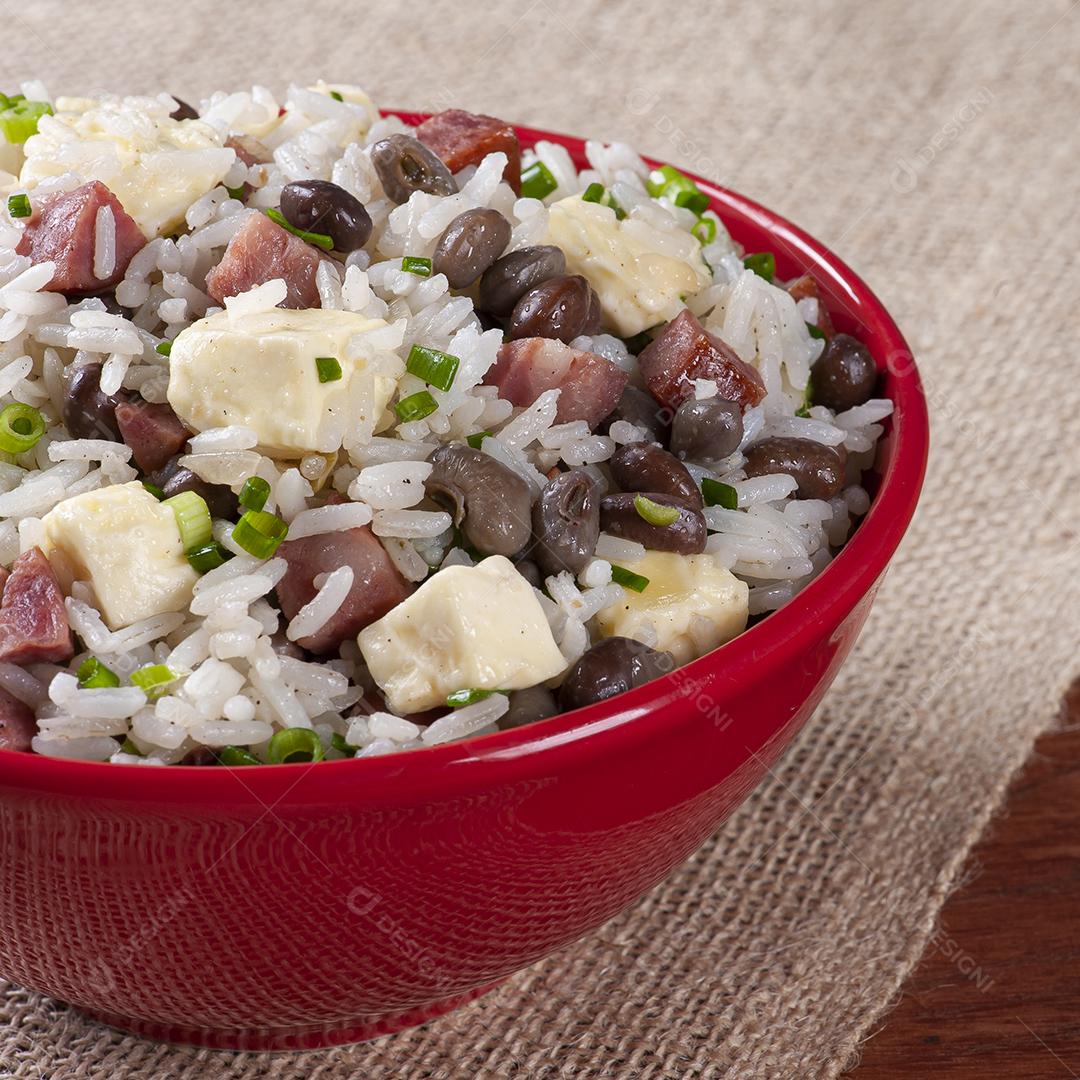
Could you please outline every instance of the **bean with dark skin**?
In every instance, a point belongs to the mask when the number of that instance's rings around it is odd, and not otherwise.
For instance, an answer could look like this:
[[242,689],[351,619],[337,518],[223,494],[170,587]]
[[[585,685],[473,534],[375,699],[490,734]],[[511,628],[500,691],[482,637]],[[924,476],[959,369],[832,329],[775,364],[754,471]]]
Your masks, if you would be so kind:
[[654,444],[641,442],[624,445],[618,448],[608,462],[616,485],[625,492],[659,492],[675,496],[692,506],[700,508],[703,504],[700,488],[681,461],[669,452]]
[[479,288],[479,306],[481,310],[498,317],[508,317],[524,294],[544,281],[564,274],[566,266],[564,253],[557,246],[541,245],[517,250],[501,257],[484,272]]
[[617,421],[624,421],[647,431],[654,442],[665,443],[668,438],[672,416],[671,411],[660,403],[647,392],[633,386],[626,386],[614,411],[604,420],[605,432]]
[[509,334],[510,338],[540,337],[557,339],[567,343],[584,333],[591,324],[593,297],[593,291],[585,278],[579,275],[565,275],[548,279],[524,293],[515,306],[510,320]]
[[117,396],[104,394],[100,389],[101,365],[95,363],[76,368],[68,378],[62,409],[62,418],[64,425],[73,438],[103,439],[121,441],[121,434],[115,418],[115,409],[120,400]]
[[461,526],[468,542],[481,553],[511,557],[523,549],[530,540],[532,491],[527,481],[489,455],[460,444],[439,446],[430,459],[433,469],[425,484],[427,495],[451,510],[455,524]]
[[567,711],[605,700],[642,685],[672,671],[675,666],[672,656],[628,638],[612,637],[603,640],[588,650],[573,666],[560,688],[559,702],[563,710]]
[[530,724],[557,714],[559,710],[554,694],[544,686],[536,686],[511,692],[509,696],[509,710],[496,722],[500,730],[508,730]]
[[844,487],[846,452],[842,446],[831,447],[809,439],[793,437],[770,437],[755,444],[746,451],[745,473],[749,477],[781,473],[791,475],[797,482],[796,498],[828,500],[838,494]]
[[419,140],[399,132],[374,144],[371,150],[371,160],[387,196],[397,204],[405,203],[416,190],[439,196],[447,196],[458,192],[457,184],[444,162]]
[[203,480],[189,470],[178,465],[178,458],[174,458],[150,477],[151,482],[161,488],[167,498],[185,491],[192,491],[201,496],[207,504],[212,517],[219,519],[231,519],[238,513],[239,505],[237,496],[228,486],[211,484]]
[[554,575],[567,570],[575,574],[583,570],[594,554],[599,534],[600,512],[592,478],[582,470],[571,470],[558,475],[547,484],[533,508],[533,534],[536,541],[531,553],[544,576]]
[[361,202],[339,185],[323,180],[309,179],[288,183],[282,190],[280,198],[280,211],[291,226],[304,231],[319,233],[330,237],[335,251],[346,253],[361,249],[371,236],[373,224],[369,214]]
[[811,369],[813,402],[839,412],[861,405],[872,397],[877,381],[877,368],[866,346],[850,335],[838,333],[828,342],[824,351]]
[[198,119],[199,113],[190,104],[174,95],[170,95],[176,103],[177,107],[170,114],[170,118],[178,121],[183,120]]
[[454,218],[438,240],[432,259],[433,273],[444,273],[451,288],[463,289],[472,284],[498,259],[510,241],[511,225],[504,216],[492,209],[480,208],[466,211]]
[[678,457],[695,461],[718,461],[729,456],[737,450],[742,440],[744,432],[741,408],[737,403],[716,397],[702,400],[689,399],[679,406],[672,421],[670,448]]
[[541,588],[543,584],[543,577],[536,563],[532,559],[522,558],[515,562],[514,567],[523,578],[532,586],[536,588]]
[[701,510],[672,495],[658,492],[639,493],[657,504],[678,508],[680,516],[670,525],[653,525],[639,514],[635,504],[636,493],[620,493],[606,496],[601,503],[601,527],[604,532],[643,544],[648,549],[688,555],[704,552],[707,536],[707,526]]

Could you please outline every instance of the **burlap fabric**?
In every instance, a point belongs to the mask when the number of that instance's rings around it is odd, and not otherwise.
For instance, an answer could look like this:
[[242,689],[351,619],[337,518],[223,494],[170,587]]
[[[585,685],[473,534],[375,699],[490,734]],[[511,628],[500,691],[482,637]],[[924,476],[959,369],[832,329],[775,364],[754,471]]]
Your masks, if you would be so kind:
[[482,1000],[425,1028],[362,1047],[291,1057],[222,1054],[164,1047],[113,1033],[15,986],[5,990],[0,1074],[19,1078],[254,1077],[833,1077],[848,1066],[926,944],[944,896],[1036,734],[1052,722],[1076,661],[1080,627],[1080,472],[1075,441],[1080,402],[1076,269],[1080,11],[1071,3],[876,2],[636,5],[585,0],[536,0],[522,5],[279,3],[9,3],[2,4],[4,89],[24,77],[41,76],[55,91],[168,89],[192,99],[216,86],[326,77],[363,83],[381,103],[442,108],[452,103],[536,125],[625,141],[741,189],[801,223],[854,264],[890,307],[922,365],[934,414],[932,466],[921,510],[886,582],[856,653],[782,765],[695,858],[631,911]]

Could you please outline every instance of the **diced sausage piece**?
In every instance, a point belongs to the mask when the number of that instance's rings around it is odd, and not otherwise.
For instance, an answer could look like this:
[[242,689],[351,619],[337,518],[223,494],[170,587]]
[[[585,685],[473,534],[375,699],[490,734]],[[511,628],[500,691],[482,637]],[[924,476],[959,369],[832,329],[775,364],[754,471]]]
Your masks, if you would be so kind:
[[36,730],[36,723],[34,713],[27,705],[16,698],[4,689],[0,687],[0,750],[8,750],[26,752],[31,750],[31,742]]
[[241,161],[249,167],[255,164],[262,164],[272,162],[272,153],[262,142],[250,135],[235,134],[229,136],[224,145],[234,150]]
[[[57,265],[54,274],[46,289],[50,291],[80,293],[97,291],[112,287],[122,279],[133,256],[145,245],[146,240],[139,228],[110,190],[100,181],[92,181],[69,192],[46,197],[38,201],[31,197],[34,213],[27,224],[16,250],[19,254],[29,256],[34,264],[51,261]],[[98,210],[102,207],[111,209],[115,225],[115,253],[112,271],[100,278],[94,272]]]
[[38,662],[65,662],[74,655],[73,642],[61,589],[47,559],[40,549],[35,547],[18,557],[13,565],[0,602],[0,660],[21,665]]
[[647,388],[658,401],[673,409],[694,394],[693,379],[715,380],[719,397],[739,404],[743,409],[758,404],[765,396],[764,384],[756,369],[741,360],[728,345],[715,335],[708,333],[689,310],[683,310],[638,356],[639,367]]
[[456,109],[450,109],[431,116],[417,128],[416,137],[427,146],[455,173],[469,165],[477,165],[490,153],[501,151],[507,154],[508,163],[503,176],[516,193],[520,193],[521,158],[519,141],[513,126],[497,118]]
[[556,388],[560,389],[556,418],[558,422],[585,420],[592,429],[616,407],[628,380],[628,374],[611,361],[594,353],[578,350],[556,339],[542,338],[524,338],[504,343],[500,348],[496,362],[485,376],[485,383],[498,387],[500,397],[519,406],[529,406],[544,392]]
[[145,473],[154,472],[164,467],[170,459],[182,449],[191,435],[167,403],[149,403],[142,400],[118,402],[115,412],[116,420],[124,443],[131,447],[136,464]]
[[815,324],[827,340],[835,334],[835,329],[828,311],[821,297],[817,281],[809,274],[804,274],[788,283],[786,289],[793,299],[797,302],[803,299],[814,299],[818,301],[818,314]]
[[315,249],[277,224],[261,213],[252,213],[230,241],[219,264],[207,274],[206,283],[207,291],[216,302],[222,303],[226,297],[235,296],[273,279],[284,278],[288,291],[283,307],[296,309],[320,307],[316,282],[319,254]]
[[399,573],[381,543],[368,527],[330,532],[287,541],[280,546],[279,553],[288,562],[288,569],[276,589],[282,611],[290,621],[316,594],[315,578],[343,566],[351,567],[354,575],[351,590],[340,608],[317,633],[298,639],[298,644],[314,653],[325,653],[335,650],[346,638],[355,637],[362,629],[383,616],[410,593],[411,587]]

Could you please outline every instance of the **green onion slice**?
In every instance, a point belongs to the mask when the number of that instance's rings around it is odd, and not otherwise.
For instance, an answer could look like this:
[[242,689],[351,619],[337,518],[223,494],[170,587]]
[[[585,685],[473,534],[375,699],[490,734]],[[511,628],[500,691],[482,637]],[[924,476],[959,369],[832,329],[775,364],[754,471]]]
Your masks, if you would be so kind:
[[485,438],[491,437],[492,433],[485,430],[471,434],[466,437],[466,442],[471,448],[479,450],[482,448],[482,443]]
[[331,736],[331,742],[332,748],[348,757],[354,757],[357,748],[349,745],[346,741],[345,736],[335,731]]
[[300,230],[291,225],[280,211],[274,208],[265,208],[264,212],[271,220],[297,237],[326,251],[333,251],[333,239],[328,235]]
[[25,218],[32,216],[32,206],[28,195],[23,193],[10,196],[7,203],[9,215],[13,218]]
[[326,383],[340,380],[343,374],[341,365],[337,358],[333,357],[316,357],[315,361],[318,378],[320,383]]
[[238,766],[257,765],[261,764],[258,758],[242,747],[232,746],[225,746],[218,756],[219,764],[227,766]]
[[652,171],[646,182],[646,188],[649,195],[655,198],[666,197],[677,206],[686,208],[699,215],[709,208],[709,200],[693,180],[670,165],[666,165]]
[[142,481],[142,486],[159,501],[164,501],[165,497],[165,493],[163,489],[157,485],[149,481]]
[[288,532],[288,524],[277,517],[265,511],[247,510],[241,517],[233,529],[232,538],[238,545],[250,554],[260,559],[268,559],[274,554]]
[[665,527],[673,524],[681,517],[678,507],[658,503],[644,495],[639,494],[634,497],[635,510],[642,519],[652,525]]
[[635,592],[642,593],[647,587],[650,581],[647,577],[637,574],[621,566],[612,564],[612,581]]
[[814,339],[824,339],[826,335],[819,327],[814,324],[807,322],[806,325],[809,335]]
[[692,228],[691,233],[700,241],[703,246],[710,244],[716,239],[717,233],[717,224],[714,218],[701,216]]
[[0,449],[11,454],[18,454],[32,449],[37,443],[45,432],[46,426],[44,418],[38,409],[25,404],[16,402],[8,405],[0,413]]
[[0,110],[0,131],[8,143],[21,144],[37,132],[39,120],[43,115],[53,115],[53,107],[48,102],[28,101],[20,97],[7,99],[6,107]]
[[162,340],[155,348],[155,352],[165,357],[169,357],[171,355],[172,341],[166,340]]
[[457,356],[419,345],[413,345],[407,359],[405,370],[444,392],[451,388],[459,368],[460,360]]
[[490,690],[478,688],[466,688],[451,693],[446,700],[447,707],[456,708],[464,707],[484,700],[497,693],[508,694],[510,691],[500,690]]
[[738,509],[738,498],[736,489],[730,485],[705,476],[701,483],[704,502],[706,506],[718,506],[731,510]]
[[752,271],[770,283],[775,279],[775,256],[772,252],[751,253],[743,259],[744,267]]
[[245,480],[238,495],[238,502],[247,509],[261,511],[264,507],[270,495],[271,490],[269,482],[259,476],[253,476]]
[[152,664],[139,669],[132,673],[130,678],[131,684],[143,690],[150,699],[160,696],[164,691],[166,687],[178,679],[179,675],[163,664]]
[[139,750],[130,737],[126,737],[120,747],[120,752],[129,755],[143,757],[144,755]]
[[605,188],[600,182],[592,182],[586,188],[581,197],[583,201],[601,203],[605,194]]
[[330,90],[329,95],[335,100],[339,102],[344,102],[343,95],[339,92],[335,90]]
[[245,185],[241,185],[237,187],[227,187],[226,189],[230,197],[231,198],[239,201],[243,201],[245,196]]
[[163,504],[171,508],[175,516],[183,548],[186,553],[194,551],[207,545],[212,538],[212,521],[208,507],[204,499],[194,491],[185,491],[164,500]]
[[557,188],[558,184],[551,172],[542,161],[537,160],[521,172],[521,196],[530,198],[543,199]]
[[313,730],[305,728],[291,728],[277,732],[271,739],[268,745],[267,755],[271,763],[278,764],[316,762],[323,760],[324,751],[320,738]]
[[401,267],[403,271],[408,272],[421,277],[430,277],[432,270],[432,259],[421,257],[406,256],[402,258]]
[[77,670],[78,685],[82,688],[114,688],[120,685],[120,678],[96,657],[91,656],[82,662]]
[[399,401],[395,406],[395,412],[401,422],[412,422],[425,417],[438,410],[438,404],[430,393],[425,390],[413,394]]
[[232,554],[215,541],[187,553],[187,558],[190,565],[201,574],[217,568],[233,556]]

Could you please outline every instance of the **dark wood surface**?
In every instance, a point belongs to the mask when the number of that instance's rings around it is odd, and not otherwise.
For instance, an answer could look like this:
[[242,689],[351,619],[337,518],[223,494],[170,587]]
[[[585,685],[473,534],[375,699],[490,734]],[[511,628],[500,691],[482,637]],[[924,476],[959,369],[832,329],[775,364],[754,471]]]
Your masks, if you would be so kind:
[[968,860],[967,883],[945,904],[937,935],[914,974],[907,980],[900,1003],[865,1045],[860,1065],[847,1075],[848,1080],[989,1080],[993,1078],[1080,1078],[1080,682],[1067,697],[1061,728],[1039,739],[1031,759],[1010,790],[1005,810],[993,823]]

